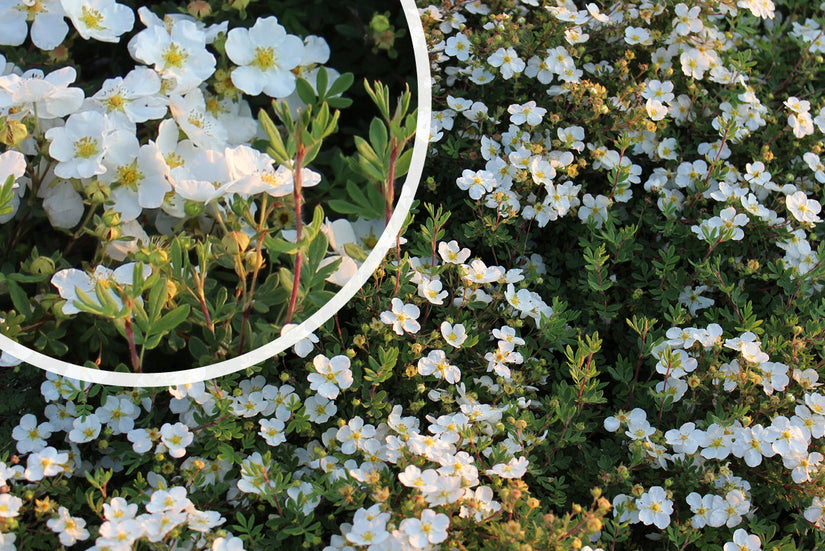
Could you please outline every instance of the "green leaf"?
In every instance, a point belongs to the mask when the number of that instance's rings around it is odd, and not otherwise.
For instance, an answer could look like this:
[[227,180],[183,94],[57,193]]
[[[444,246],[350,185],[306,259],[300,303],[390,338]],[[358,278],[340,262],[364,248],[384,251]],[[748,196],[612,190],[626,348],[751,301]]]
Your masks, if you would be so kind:
[[357,151],[362,159],[380,165],[382,162],[375,150],[368,142],[359,136],[355,136],[354,139]]
[[316,78],[316,89],[319,97],[325,97],[328,84],[328,74],[325,67],[321,66],[318,70]]
[[15,273],[11,273],[6,276],[8,280],[17,282],[22,283],[37,283],[45,280],[48,276],[44,275]]
[[307,253],[306,263],[302,275],[302,279],[305,286],[309,288],[312,277],[318,270],[321,263],[325,257],[328,249],[328,242],[326,236],[322,233],[318,233],[315,238],[309,245]]
[[396,162],[396,169],[395,174],[397,178],[405,176],[408,172],[410,167],[413,154],[413,150],[407,150],[401,154],[398,158]]
[[375,152],[386,155],[387,154],[388,134],[386,126],[381,120],[374,118],[370,124],[369,135],[370,142]]
[[352,106],[353,100],[349,98],[339,97],[335,97],[327,99],[327,103],[331,108],[340,109],[344,109]]
[[259,112],[259,119],[269,139],[270,145],[267,151],[279,164],[286,164],[291,161],[291,157],[288,152],[279,131],[272,120],[263,108]]
[[296,81],[296,89],[299,97],[305,104],[310,105],[314,105],[317,99],[316,94],[309,82],[302,78],[298,78]]
[[352,85],[354,81],[354,77],[353,73],[348,72],[341,75],[333,82],[328,91],[327,97],[334,96],[346,92]]
[[344,249],[347,255],[353,259],[359,262],[364,262],[369,254],[360,247],[354,243],[347,243],[344,245]]
[[166,301],[167,296],[166,279],[164,278],[151,288],[148,299],[148,313],[149,319],[152,323],[159,318],[163,306]]
[[166,333],[174,329],[188,318],[191,309],[189,305],[181,305],[163,316],[159,321],[152,326],[152,333]]
[[24,316],[27,321],[31,316],[31,306],[27,293],[14,281],[10,279],[7,282],[10,297],[17,312]]
[[14,197],[14,186],[15,178],[13,174],[10,174],[0,188],[0,216],[8,215],[14,211],[14,208],[11,203]]
[[358,206],[350,202],[343,200],[339,199],[335,199],[327,202],[331,209],[341,214],[360,214],[361,210]]
[[281,238],[271,236],[267,236],[264,241],[264,245],[268,250],[272,252],[292,255],[297,253],[300,248],[300,244],[296,243],[292,243]]

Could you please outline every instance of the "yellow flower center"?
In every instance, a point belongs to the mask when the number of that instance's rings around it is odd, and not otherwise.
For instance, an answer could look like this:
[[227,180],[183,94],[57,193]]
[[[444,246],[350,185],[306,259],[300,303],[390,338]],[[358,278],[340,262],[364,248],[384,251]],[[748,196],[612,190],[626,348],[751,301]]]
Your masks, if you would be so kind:
[[103,16],[99,11],[83,6],[82,8],[80,20],[87,28],[94,30],[103,30],[107,28],[102,24]]
[[184,165],[184,159],[179,155],[175,153],[171,153],[165,157],[165,160],[170,169],[178,167]]
[[120,94],[116,94],[104,100],[107,106],[109,111],[123,111],[126,101]]
[[136,163],[132,163],[131,165],[118,167],[118,179],[122,185],[136,191],[138,185],[144,178],[144,174],[138,170]]
[[186,51],[175,43],[171,43],[162,54],[162,58],[164,62],[164,71],[172,67],[177,68],[182,68],[189,55]]
[[34,21],[35,17],[41,12],[46,11],[41,0],[35,0],[31,5],[19,4],[16,7],[16,9],[26,12],[26,17],[28,21]]
[[198,128],[203,128],[204,124],[202,117],[201,117],[196,114],[193,114],[188,117],[187,122],[188,122],[192,125]]
[[206,101],[206,111],[217,117],[219,114],[229,111],[223,107],[216,97],[213,97]]
[[86,159],[96,156],[99,152],[98,143],[96,139],[89,137],[82,137],[75,145],[75,157]]
[[255,56],[251,63],[251,65],[263,71],[265,71],[275,68],[276,58],[273,48],[269,47],[257,47],[255,50]]

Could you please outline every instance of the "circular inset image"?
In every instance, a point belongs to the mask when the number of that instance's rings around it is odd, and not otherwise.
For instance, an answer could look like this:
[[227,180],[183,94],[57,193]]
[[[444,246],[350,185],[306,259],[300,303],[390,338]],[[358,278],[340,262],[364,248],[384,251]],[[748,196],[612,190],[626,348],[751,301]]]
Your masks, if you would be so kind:
[[[4,27],[19,30],[4,37],[0,55],[0,241],[5,244],[0,267],[0,364],[11,365],[21,361],[61,375],[102,384],[149,387],[190,383],[224,375],[255,365],[302,340],[335,314],[361,287],[394,244],[411,205],[422,171],[430,128],[429,64],[422,27],[413,0],[330,3],[325,0],[231,4],[160,2],[132,8],[110,2],[110,9],[57,14],[37,8],[0,13]],[[41,32],[50,24],[55,35]]]

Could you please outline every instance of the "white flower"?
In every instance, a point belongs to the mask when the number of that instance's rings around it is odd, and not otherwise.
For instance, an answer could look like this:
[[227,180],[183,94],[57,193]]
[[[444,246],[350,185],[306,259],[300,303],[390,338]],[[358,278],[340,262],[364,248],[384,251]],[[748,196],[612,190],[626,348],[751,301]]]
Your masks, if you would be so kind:
[[109,503],[104,503],[103,508],[104,516],[107,520],[114,521],[132,519],[136,517],[138,509],[138,504],[130,504],[122,497],[113,497]]
[[748,9],[754,16],[766,19],[774,19],[774,14],[775,6],[772,0],[738,0],[737,6]]
[[212,114],[207,111],[204,97],[200,87],[190,91],[184,96],[173,96],[170,101],[169,108],[172,115],[180,128],[194,144],[200,148],[209,149],[224,149],[228,134],[226,129]]
[[663,119],[667,116],[668,112],[668,108],[660,101],[656,99],[650,98],[646,102],[646,110],[649,116],[652,121],[658,121]]
[[24,454],[43,449],[46,445],[46,441],[51,435],[54,430],[53,426],[47,422],[43,422],[38,425],[35,415],[31,414],[26,414],[21,417],[19,424],[12,430],[12,436],[17,442],[16,446],[19,453]]
[[22,499],[7,493],[5,494],[0,494],[0,518],[12,518],[18,516],[18,513],[23,503]]
[[487,474],[494,474],[504,478],[509,478],[513,479],[522,477],[526,472],[529,462],[526,457],[512,458],[508,463],[500,463],[487,470]]
[[69,453],[60,453],[53,447],[49,446],[38,452],[28,456],[27,461],[27,465],[24,474],[26,480],[34,482],[41,480],[45,477],[56,475],[65,471],[69,460]]
[[675,27],[676,33],[680,35],[687,35],[693,32],[698,32],[704,28],[702,21],[699,17],[701,12],[701,6],[696,6],[689,8],[685,3],[678,3],[675,8],[675,12],[676,16],[671,24]]
[[472,51],[472,46],[467,35],[458,32],[457,34],[448,38],[446,42],[444,53],[449,56],[454,57],[461,61],[467,61]]
[[513,77],[515,73],[520,73],[525,69],[526,65],[524,61],[519,58],[517,53],[514,48],[510,47],[506,48],[501,47],[486,60],[491,66],[499,68],[500,73],[504,79],[508,80]]
[[308,415],[310,422],[321,424],[329,420],[337,411],[337,407],[334,402],[331,401],[322,396],[314,395],[306,399],[304,403],[306,414]]
[[144,209],[153,209],[162,206],[166,194],[173,189],[166,177],[168,170],[162,154],[156,145],[150,144],[139,146],[134,135],[128,134],[130,143],[116,148],[114,140],[110,141],[109,149],[103,163],[107,170],[99,179],[112,187],[111,198],[114,203],[111,208],[121,214],[121,222],[129,222],[138,218]]
[[129,50],[133,58],[149,65],[154,65],[154,68],[169,85],[164,84],[164,91],[176,94],[185,94],[196,88],[214,73],[217,59],[206,48],[207,34],[192,21],[182,20],[176,22],[169,31],[164,25],[152,25],[137,34],[129,43]]
[[38,118],[45,119],[61,118],[74,112],[81,106],[84,96],[83,89],[68,86],[75,80],[77,73],[73,67],[64,67],[45,75],[40,69],[34,69],[27,71],[21,75],[11,74],[3,77],[4,82],[0,89],[0,110],[9,110],[14,112],[15,119],[36,114]]
[[[319,343],[319,338],[313,333],[309,333],[306,337],[300,340],[294,345],[293,350],[295,354],[302,358],[306,357],[312,350],[315,344]],[[288,331],[297,327],[297,325],[290,323],[283,326],[281,330],[281,335],[285,335]]]
[[460,348],[466,339],[467,335],[466,330],[463,324],[457,324],[453,325],[446,321],[441,324],[440,329],[443,336],[449,345]]
[[822,208],[820,203],[815,199],[808,199],[807,195],[802,191],[798,191],[786,197],[786,206],[791,213],[798,221],[806,223],[815,223],[823,221],[818,215]]
[[85,210],[85,205],[82,197],[70,182],[65,180],[57,180],[47,185],[43,181],[37,192],[37,196],[43,199],[42,205],[48,217],[49,221],[54,228],[71,228],[79,223]]
[[817,496],[815,496],[812,501],[811,506],[804,511],[804,516],[809,522],[813,523],[818,527],[822,527],[823,518],[825,515],[825,500]]
[[32,21],[31,34],[32,43],[37,47],[43,50],[52,50],[62,42],[68,32],[68,27],[64,20],[65,13],[59,0],[19,0],[3,2],[4,11],[0,11],[0,45],[18,46],[24,42],[28,32],[27,21]]
[[159,513],[167,511],[171,511],[176,512],[181,511],[189,507],[191,503],[187,496],[187,492],[186,488],[179,486],[175,486],[168,489],[158,489],[153,492],[150,498],[150,502],[145,506],[148,513]]
[[486,170],[473,171],[468,169],[462,171],[462,176],[456,179],[456,183],[460,189],[468,191],[471,198],[478,201],[485,193],[493,191],[499,184],[493,173]]
[[259,18],[251,29],[235,28],[228,32],[226,43],[226,52],[229,58],[239,66],[232,71],[231,78],[234,85],[241,90],[252,95],[257,95],[263,92],[273,98],[284,98],[290,95],[295,88],[295,76],[291,70],[299,65],[302,59],[304,47],[303,41],[298,37],[287,33],[284,27],[279,24],[275,16]]
[[[54,274],[51,279],[51,283],[57,288],[60,296],[67,301],[62,308],[64,314],[71,315],[81,311],[76,305],[76,301],[79,301],[78,291],[82,291],[94,302],[99,301],[95,290],[97,281],[106,284],[112,283],[131,286],[134,282],[134,273],[135,263],[127,263],[114,270],[98,265],[91,276],[83,271],[72,268],[61,270]],[[115,290],[109,285],[108,290],[112,300],[121,308],[123,303]],[[143,278],[148,278],[152,271],[151,266],[143,265]]]
[[359,509],[356,513],[357,521],[353,523],[351,530],[346,535],[346,539],[350,542],[358,546],[367,545],[371,546],[379,544],[388,539],[390,535],[386,529],[387,519],[382,515],[367,521],[366,515],[361,514],[358,518],[363,509]]
[[461,373],[458,367],[450,364],[445,354],[442,350],[433,350],[425,357],[420,358],[417,365],[418,372],[423,376],[432,375],[439,379],[443,379],[452,384],[457,383],[460,379]]
[[234,180],[228,190],[229,193],[237,193],[243,196],[249,196],[261,193],[266,193],[273,197],[283,197],[293,193],[294,183],[290,170],[283,166],[274,167],[274,159],[270,156],[245,145],[225,149],[226,159]]
[[4,185],[10,176],[13,179],[12,190],[17,190],[12,196],[12,200],[10,204],[14,210],[10,213],[2,216],[0,222],[4,222],[11,219],[16,212],[19,205],[21,187],[17,180],[25,174],[26,166],[26,161],[24,155],[18,151],[9,150],[0,155],[0,185]]
[[699,529],[709,526],[720,526],[719,522],[715,522],[711,520],[711,516],[717,511],[721,510],[724,506],[724,501],[720,496],[712,494],[701,496],[697,492],[692,492],[686,497],[686,501],[695,515],[689,520],[694,528]]
[[105,80],[98,92],[86,100],[86,105],[90,108],[104,113],[119,126],[124,126],[162,118],[167,110],[164,99],[159,93],[161,89],[161,79],[155,71],[144,67],[138,67],[129,72],[125,77],[117,77]]
[[135,452],[142,455],[150,450],[153,446],[153,442],[149,432],[147,429],[140,428],[128,431],[127,438],[132,443],[132,447]]
[[226,537],[219,537],[214,540],[210,551],[244,551],[243,540],[237,537],[231,536]]
[[695,316],[697,311],[708,307],[714,305],[714,299],[703,297],[700,294],[708,290],[707,286],[702,285],[694,287],[686,286],[678,297],[679,302],[687,306],[691,316]]
[[117,43],[121,35],[131,30],[134,24],[134,14],[131,8],[117,3],[113,0],[60,0],[66,14],[71,20],[78,33],[86,40],[90,38],[104,42]]
[[352,384],[354,379],[350,370],[350,361],[348,357],[343,355],[338,355],[330,359],[322,354],[318,354],[313,361],[313,365],[318,373],[310,373],[307,378],[310,383],[310,388],[326,398],[333,400],[339,395],[339,389],[349,388]]
[[419,549],[427,548],[432,544],[437,544],[442,542],[447,539],[450,521],[448,516],[442,513],[437,513],[430,509],[425,509],[422,513],[420,519],[414,518],[408,518],[403,520],[398,527],[407,534],[412,544]]
[[761,543],[759,538],[757,535],[749,534],[743,529],[739,528],[733,533],[733,541],[724,544],[723,551],[757,551],[761,550]]
[[444,299],[448,297],[449,293],[445,290],[442,290],[442,284],[437,275],[430,278],[422,278],[422,279],[418,286],[418,295],[434,305],[442,305]]
[[284,433],[285,423],[277,418],[271,419],[260,419],[259,422],[261,428],[258,434],[263,437],[267,444],[274,447],[286,441],[286,437]]
[[398,298],[393,298],[391,302],[392,306],[391,310],[382,312],[380,318],[383,323],[392,325],[395,333],[399,335],[403,335],[405,331],[411,333],[416,333],[421,329],[420,324],[416,321],[420,314],[419,308],[413,304],[405,304]]
[[321,502],[321,497],[315,494],[312,484],[305,482],[301,482],[299,486],[292,486],[287,489],[287,492],[289,499],[301,507],[301,510],[304,515],[309,515],[317,506]]
[[469,259],[471,252],[468,248],[464,248],[460,249],[457,240],[453,240],[449,242],[440,242],[438,246],[438,251],[442,261],[446,263],[463,264]]
[[660,529],[664,529],[670,524],[670,516],[673,511],[673,502],[667,498],[665,490],[659,486],[653,486],[636,501],[636,505],[639,511],[639,520],[646,525],[653,524]]
[[341,444],[341,452],[345,454],[350,455],[354,453],[356,449],[363,449],[365,443],[375,436],[376,430],[372,424],[365,424],[363,419],[359,416],[354,416],[347,424],[340,427],[337,431],[335,437]]
[[128,395],[109,395],[104,405],[98,408],[95,413],[102,423],[106,423],[111,428],[114,435],[123,434],[132,430],[134,426],[134,419],[138,417],[140,411]]
[[629,26],[625,28],[625,42],[630,45],[642,44],[644,45],[649,44],[650,38],[650,30],[640,27]]
[[73,422],[73,428],[68,435],[69,440],[76,443],[85,443],[97,438],[101,430],[101,423],[96,415],[92,414],[80,418],[76,418]]
[[541,107],[537,107],[536,102],[532,100],[524,104],[513,104],[508,107],[508,111],[511,115],[510,120],[513,125],[520,125],[526,122],[530,126],[536,126],[541,123],[542,118],[546,114],[547,110]]
[[179,422],[172,425],[166,422],[161,428],[161,441],[167,448],[171,457],[178,458],[183,457],[186,452],[185,448],[193,442],[194,436],[185,424]]
[[182,198],[205,204],[222,197],[227,193],[231,184],[229,168],[224,154],[220,151],[209,149],[205,149],[198,152],[190,162],[172,169],[171,176],[174,189]]
[[639,512],[635,501],[632,497],[625,494],[617,494],[612,501],[614,518],[618,518],[618,522],[626,522],[635,523],[639,522]]
[[47,520],[47,525],[50,529],[59,534],[60,543],[64,546],[72,546],[78,541],[86,540],[89,536],[89,532],[85,529],[86,521],[78,517],[72,517],[64,506],[60,506],[58,510],[58,517]]
[[110,128],[104,115],[96,112],[88,111],[71,115],[63,127],[55,127],[48,130],[45,135],[50,142],[49,151],[50,156],[59,162],[54,170],[55,174],[62,178],[90,178],[104,173],[106,169],[102,162],[106,149],[107,137],[110,133]]

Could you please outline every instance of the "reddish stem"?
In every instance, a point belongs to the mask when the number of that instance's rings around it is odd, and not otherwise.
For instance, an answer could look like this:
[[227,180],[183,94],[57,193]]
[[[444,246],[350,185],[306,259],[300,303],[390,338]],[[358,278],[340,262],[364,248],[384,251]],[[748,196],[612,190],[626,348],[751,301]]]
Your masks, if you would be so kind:
[[136,348],[131,319],[127,316],[125,319],[125,331],[129,347],[130,355],[133,371],[141,374],[142,370],[138,353]]
[[[302,168],[305,151],[303,145],[299,143],[297,150],[293,172],[294,190],[293,188],[294,207],[296,219],[296,243],[300,243],[302,239],[303,228],[302,215]],[[299,246],[295,261],[293,283],[285,324],[291,322],[296,307],[298,291],[302,268],[303,260],[303,254]]]

